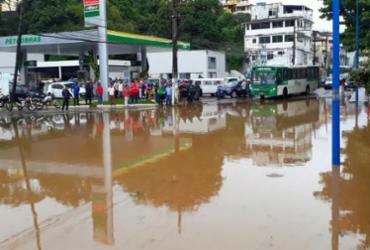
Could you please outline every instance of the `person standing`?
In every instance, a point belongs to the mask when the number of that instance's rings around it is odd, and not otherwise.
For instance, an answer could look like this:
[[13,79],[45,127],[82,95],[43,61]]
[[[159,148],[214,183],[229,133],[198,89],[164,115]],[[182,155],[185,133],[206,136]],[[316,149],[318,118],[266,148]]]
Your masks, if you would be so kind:
[[98,104],[101,105],[103,104],[103,94],[104,90],[101,84],[99,82],[96,90],[96,92],[98,100]]
[[146,98],[145,91],[147,86],[146,85],[144,81],[140,81],[140,85],[141,97],[142,99]]
[[127,106],[128,106],[131,93],[130,92],[129,86],[127,85],[126,84],[123,90],[124,103],[126,107]]
[[115,96],[116,96],[116,92],[114,86],[115,85],[110,84],[110,86],[108,88],[108,92],[110,105],[113,105],[114,104]]
[[69,107],[69,100],[71,95],[70,91],[67,86],[65,86],[62,92],[63,102],[62,110],[64,110],[68,111]]
[[120,78],[118,88],[118,97],[124,97],[123,94],[123,90],[124,86],[122,81]]
[[73,87],[73,92],[74,102],[74,106],[79,106],[79,100],[80,92],[80,88],[78,84],[79,83],[75,83]]
[[165,86],[161,84],[158,89],[157,92],[158,99],[158,103],[159,105],[163,105],[163,101],[164,101],[166,95],[166,91]]
[[166,105],[171,105],[172,103],[172,96],[173,92],[172,89],[173,91],[171,84],[168,84],[166,88]]
[[115,99],[118,98],[119,92],[119,84],[118,79],[116,79],[113,85],[114,91],[114,97]]
[[139,97],[139,93],[140,93],[138,85],[136,81],[134,81],[131,86],[132,101],[137,104],[138,102]]
[[87,82],[86,87],[85,85],[86,90],[85,103],[87,105],[91,105],[92,101],[93,91],[93,87],[91,83],[92,82]]

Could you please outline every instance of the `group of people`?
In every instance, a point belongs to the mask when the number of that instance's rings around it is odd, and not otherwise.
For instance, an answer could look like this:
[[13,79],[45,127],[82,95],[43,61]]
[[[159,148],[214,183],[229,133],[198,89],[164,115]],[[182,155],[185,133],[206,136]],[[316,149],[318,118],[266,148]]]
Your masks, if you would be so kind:
[[158,104],[163,105],[164,101],[167,105],[171,105],[172,101],[172,97],[173,91],[172,84],[166,81],[162,81],[161,83],[157,84],[147,81],[143,81],[135,80],[129,84],[125,84],[119,81],[114,81],[116,82],[110,84],[108,88],[108,94],[110,103],[112,106],[117,98],[123,98],[125,105],[132,104],[137,104],[140,99],[144,99],[149,100],[155,99]]
[[[168,105],[172,105],[173,88],[171,82],[164,80],[156,84],[149,81],[143,81],[135,80],[130,83],[125,83],[121,80],[116,80],[111,82],[107,90],[104,89],[101,83],[97,83],[96,88],[92,82],[88,82],[84,85],[85,89],[85,105],[91,105],[94,94],[94,88],[97,99],[99,105],[103,104],[103,97],[106,90],[109,98],[109,102],[111,105],[115,104],[117,99],[123,98],[125,105],[134,104],[138,104],[140,99],[152,100],[153,99],[160,105],[164,104]],[[71,88],[65,87],[62,92],[63,100],[62,110],[68,110],[70,98],[73,98],[73,102],[75,106],[79,106],[80,102],[81,88],[76,80]]]

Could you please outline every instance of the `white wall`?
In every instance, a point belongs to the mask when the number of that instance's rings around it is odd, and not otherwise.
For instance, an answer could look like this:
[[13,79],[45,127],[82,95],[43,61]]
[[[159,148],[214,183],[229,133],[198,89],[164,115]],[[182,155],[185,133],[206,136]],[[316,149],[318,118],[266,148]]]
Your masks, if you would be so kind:
[[12,53],[0,52],[0,72],[3,73],[13,73],[14,75],[15,59],[15,53]]
[[[10,73],[14,74],[15,61],[16,57],[15,53],[1,52],[0,53],[0,72],[3,73]],[[42,54],[28,54],[27,56],[27,60],[44,61],[44,55]]]
[[[218,77],[224,77],[226,74],[226,68],[225,55],[223,52],[219,52],[206,50],[198,50],[194,51],[178,51],[178,68],[179,74],[184,73],[191,73],[191,77],[195,78],[201,75],[204,77],[208,77],[209,72],[215,72]],[[172,74],[172,51],[167,52],[153,52],[147,54],[149,63],[149,75],[152,77],[158,77],[162,74]],[[216,69],[208,69],[208,57],[216,57]]]

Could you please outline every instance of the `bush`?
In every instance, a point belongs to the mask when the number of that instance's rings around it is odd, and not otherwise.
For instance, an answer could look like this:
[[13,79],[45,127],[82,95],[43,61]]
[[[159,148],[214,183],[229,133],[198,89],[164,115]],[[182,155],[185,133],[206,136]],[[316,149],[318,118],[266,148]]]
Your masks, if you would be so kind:
[[354,70],[351,71],[351,81],[357,86],[365,87],[367,91],[367,93],[370,93],[370,69],[369,67],[365,67],[367,68],[363,68]]

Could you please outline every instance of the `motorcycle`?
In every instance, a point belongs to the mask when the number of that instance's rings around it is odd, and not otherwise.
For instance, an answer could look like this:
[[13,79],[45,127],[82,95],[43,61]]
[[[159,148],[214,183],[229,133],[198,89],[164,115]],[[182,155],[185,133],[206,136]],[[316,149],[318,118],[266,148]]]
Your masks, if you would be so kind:
[[30,111],[35,111],[36,109],[36,107],[33,102],[31,97],[22,98],[18,97],[14,102],[9,101],[8,104],[8,111],[13,111],[14,107],[17,107],[18,111],[22,111],[25,107],[26,108]]
[[58,109],[62,108],[60,102],[56,99],[55,99],[53,95],[49,94],[42,98],[34,98],[33,100],[37,110],[43,110],[45,107],[46,109],[51,105]]
[[4,108],[9,111],[10,107],[9,97],[7,96],[2,94],[0,90],[0,108],[2,109]]

